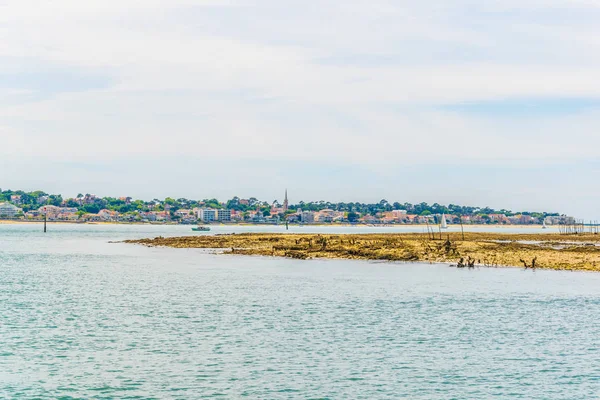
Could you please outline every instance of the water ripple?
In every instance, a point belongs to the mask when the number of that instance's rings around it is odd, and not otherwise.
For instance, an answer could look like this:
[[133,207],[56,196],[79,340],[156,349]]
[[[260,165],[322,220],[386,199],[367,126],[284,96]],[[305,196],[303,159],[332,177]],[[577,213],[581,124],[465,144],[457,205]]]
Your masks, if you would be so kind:
[[306,261],[220,256],[197,252],[108,244],[106,238],[75,237],[70,233],[32,241],[40,245],[33,250],[26,240],[4,240],[0,230],[0,398],[62,398],[272,398],[352,399],[511,398],[582,399],[596,397],[600,389],[600,323],[595,316],[600,315],[599,274],[500,269],[461,271],[442,266],[335,261]]

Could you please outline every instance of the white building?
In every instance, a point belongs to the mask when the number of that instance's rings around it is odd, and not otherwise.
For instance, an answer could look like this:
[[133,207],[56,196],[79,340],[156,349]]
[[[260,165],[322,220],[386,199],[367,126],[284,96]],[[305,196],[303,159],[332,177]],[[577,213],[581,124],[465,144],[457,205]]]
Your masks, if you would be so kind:
[[329,209],[324,209],[315,214],[315,218],[314,216],[315,221],[322,222],[332,222],[337,219],[343,219],[345,213],[336,211]]
[[46,214],[48,218],[58,218],[59,216],[74,215],[78,212],[78,209],[73,207],[59,207],[52,205],[47,205],[38,208],[39,213],[43,215]]
[[197,209],[198,219],[204,222],[212,222],[216,221],[227,222],[231,222],[231,210],[225,209]]
[[300,219],[302,223],[311,223],[315,222],[315,213],[310,211],[304,211],[300,213]]
[[37,200],[37,204],[39,204],[39,205],[47,203],[49,198],[48,196],[39,196]]
[[197,210],[198,214],[198,219],[202,221],[203,222],[212,222],[217,220],[217,210],[213,209],[199,209]]
[[0,217],[14,217],[18,214],[22,212],[22,209],[15,206],[9,203],[5,202],[1,203],[0,204]]
[[193,215],[193,211],[188,209],[180,209],[176,211],[175,214],[176,215],[182,218],[188,218],[192,213]]
[[217,217],[218,221],[226,222],[230,222],[231,220],[231,210],[225,209],[220,209],[218,210],[217,211]]

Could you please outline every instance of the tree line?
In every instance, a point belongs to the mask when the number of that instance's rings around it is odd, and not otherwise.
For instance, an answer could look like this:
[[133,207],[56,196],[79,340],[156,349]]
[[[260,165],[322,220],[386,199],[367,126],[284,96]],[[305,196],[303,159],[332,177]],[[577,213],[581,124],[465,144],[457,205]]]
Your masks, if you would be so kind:
[[[252,197],[248,199],[242,199],[237,196],[223,203],[214,198],[199,200],[180,198],[153,199],[148,201],[128,198],[102,197],[95,197],[88,194],[79,194],[74,198],[63,199],[60,194],[51,194],[41,191],[26,192],[19,190],[0,190],[0,202],[10,202],[17,203],[25,212],[36,209],[44,205],[64,206],[76,208],[82,213],[96,213],[102,209],[107,209],[124,214],[138,211],[163,211],[168,208],[172,212],[182,209],[192,209],[198,207],[213,208],[217,209],[225,208],[241,212],[246,212],[258,210],[267,215],[272,207],[282,208],[282,204],[277,200],[269,202]],[[288,206],[288,213],[294,213],[299,210],[316,212],[327,209],[349,213],[353,216],[366,215],[374,215],[395,210],[403,210],[412,215],[422,215],[449,214],[467,216],[497,214],[503,214],[507,216],[522,215],[529,215],[535,218],[541,218],[547,216],[558,216],[558,213],[538,212],[525,211],[519,212],[503,209],[498,210],[488,207],[463,206],[454,204],[442,205],[437,203],[431,204],[424,202],[418,204],[393,202],[383,199],[376,203],[315,201],[307,202],[302,201]],[[20,196],[19,202],[11,201],[13,195]]]

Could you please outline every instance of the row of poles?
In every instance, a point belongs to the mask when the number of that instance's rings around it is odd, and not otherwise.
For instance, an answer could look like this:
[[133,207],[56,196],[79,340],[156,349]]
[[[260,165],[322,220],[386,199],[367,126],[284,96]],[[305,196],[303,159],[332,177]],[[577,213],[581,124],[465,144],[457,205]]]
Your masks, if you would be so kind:
[[587,224],[582,220],[574,220],[571,222],[563,222],[558,224],[559,233],[563,235],[582,234],[586,232],[586,227],[590,228],[589,229],[589,233],[594,234],[600,234],[600,226],[598,221],[591,221]]

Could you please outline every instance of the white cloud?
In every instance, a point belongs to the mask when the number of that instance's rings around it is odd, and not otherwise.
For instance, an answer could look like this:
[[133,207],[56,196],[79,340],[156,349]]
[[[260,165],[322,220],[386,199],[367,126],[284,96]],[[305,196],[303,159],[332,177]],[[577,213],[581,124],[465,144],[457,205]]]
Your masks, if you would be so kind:
[[[447,164],[545,166],[560,161],[594,160],[600,141],[593,128],[600,123],[600,115],[595,109],[557,115],[544,113],[526,118],[444,111],[440,106],[459,103],[534,98],[600,98],[600,27],[593,21],[600,11],[596,2],[559,0],[423,2],[380,0],[325,1],[312,4],[295,0],[283,1],[104,0],[39,2],[28,0],[0,2],[0,114],[1,157],[107,163],[112,161],[143,158],[192,157],[197,154],[217,160],[295,160],[299,162],[361,166],[383,176],[407,165],[443,160]],[[100,88],[56,83],[52,89],[23,87],[15,77],[26,71],[34,74],[47,68],[105,77],[107,85]]]

